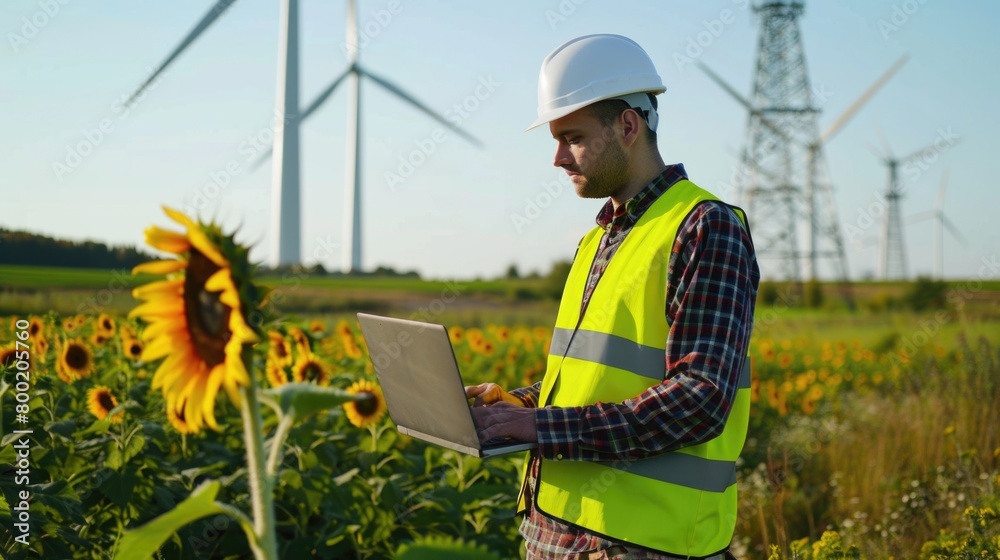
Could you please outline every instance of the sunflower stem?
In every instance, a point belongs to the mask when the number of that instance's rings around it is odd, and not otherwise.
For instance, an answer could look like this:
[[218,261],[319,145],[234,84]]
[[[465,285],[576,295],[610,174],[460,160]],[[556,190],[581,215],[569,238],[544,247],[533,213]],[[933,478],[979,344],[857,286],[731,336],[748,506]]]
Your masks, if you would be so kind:
[[265,469],[263,445],[263,424],[257,392],[257,384],[256,377],[252,369],[252,348],[248,345],[244,347],[242,358],[249,374],[249,386],[241,388],[242,398],[241,408],[243,419],[250,487],[256,543],[251,542],[251,547],[257,560],[278,560],[273,501],[273,484]]
[[270,478],[272,485],[277,473],[278,467],[282,456],[283,444],[289,433],[294,421],[294,414],[281,414],[280,421],[272,438],[271,443],[270,451],[267,464],[267,474]]

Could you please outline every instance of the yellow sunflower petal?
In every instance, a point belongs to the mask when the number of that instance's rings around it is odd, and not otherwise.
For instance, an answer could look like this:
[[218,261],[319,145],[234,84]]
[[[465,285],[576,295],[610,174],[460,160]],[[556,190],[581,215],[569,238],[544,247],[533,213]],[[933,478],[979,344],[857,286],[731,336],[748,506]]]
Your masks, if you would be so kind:
[[133,275],[144,273],[146,274],[163,275],[183,270],[187,267],[187,262],[182,260],[162,260],[158,261],[151,261],[137,265],[132,270]]
[[183,277],[174,279],[155,281],[133,289],[132,294],[135,299],[143,300],[147,300],[159,297],[177,297],[183,292],[184,281]]
[[156,318],[163,317],[183,316],[184,312],[184,301],[178,298],[172,300],[168,299],[151,301],[138,306],[129,312],[129,317],[152,317]]
[[186,235],[161,228],[157,226],[150,226],[145,231],[145,239],[147,244],[159,250],[179,255],[188,251],[191,245]]
[[208,278],[204,285],[206,291],[213,292],[223,292],[228,290],[236,289],[231,278],[229,269],[223,268],[217,271]]
[[175,341],[167,337],[160,337],[149,342],[143,349],[140,359],[145,362],[154,361],[175,352],[176,348]]
[[186,317],[180,316],[162,318],[149,324],[143,331],[140,339],[147,342],[155,338],[162,336],[169,336],[175,339],[187,334],[187,324]]
[[190,425],[195,429],[200,429],[203,424],[202,403],[204,395],[204,375],[192,376],[179,396],[186,401],[185,406],[185,417]]
[[162,208],[167,215],[175,222],[188,228],[193,228],[197,227],[194,221],[181,212],[173,209],[164,205]]
[[189,230],[188,238],[192,246],[217,265],[223,268],[229,268],[229,263],[216,246],[201,229],[196,228]]
[[213,368],[209,375],[205,385],[205,391],[202,403],[202,410],[206,423],[215,430],[219,430],[214,414],[214,407],[218,392],[223,378],[226,372],[226,365],[222,363]]
[[154,375],[153,382],[153,390],[162,389],[168,394],[175,394],[175,385],[184,383],[182,377],[185,373],[196,371],[198,367],[198,362],[192,355],[186,352],[178,352],[167,357]]

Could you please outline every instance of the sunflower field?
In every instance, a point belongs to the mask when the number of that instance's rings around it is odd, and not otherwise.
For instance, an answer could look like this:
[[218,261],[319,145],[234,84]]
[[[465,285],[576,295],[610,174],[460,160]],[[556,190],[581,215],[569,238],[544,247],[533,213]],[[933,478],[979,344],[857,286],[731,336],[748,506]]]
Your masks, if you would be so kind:
[[[185,233],[149,228],[149,243],[176,258],[139,265],[136,271],[164,276],[133,291],[137,304],[130,314],[59,315],[55,313],[4,317],[0,338],[0,526],[0,554],[4,558],[516,558],[524,556],[513,514],[523,456],[479,460],[399,435],[387,415],[367,348],[353,317],[284,317],[263,315],[267,293],[255,287],[245,251],[219,230],[172,213]],[[733,549],[739,558],[1000,558],[1000,343],[996,317],[965,318],[920,339],[911,334],[924,315],[895,316],[861,335],[827,327],[761,306],[751,347],[753,404],[750,433],[740,464],[740,511]],[[487,317],[448,329],[466,384],[492,381],[514,389],[542,379],[551,333],[549,328],[493,323]]]

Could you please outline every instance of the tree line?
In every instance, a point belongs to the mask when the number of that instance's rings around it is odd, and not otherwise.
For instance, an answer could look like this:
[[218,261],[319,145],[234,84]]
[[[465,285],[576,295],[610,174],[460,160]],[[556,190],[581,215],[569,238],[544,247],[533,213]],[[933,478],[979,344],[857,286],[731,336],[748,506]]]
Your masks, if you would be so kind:
[[23,231],[0,228],[0,264],[9,265],[19,265],[106,269],[117,268],[130,268],[153,257],[130,246],[110,246],[96,241],[68,241]]

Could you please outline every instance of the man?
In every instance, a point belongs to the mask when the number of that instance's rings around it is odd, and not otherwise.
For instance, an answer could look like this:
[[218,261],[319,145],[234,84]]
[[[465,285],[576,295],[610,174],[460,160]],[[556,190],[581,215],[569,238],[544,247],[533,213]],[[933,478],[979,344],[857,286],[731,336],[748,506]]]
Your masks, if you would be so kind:
[[508,393],[492,382],[466,388],[482,439],[504,436],[539,443],[526,464],[518,510],[524,514],[520,530],[530,558],[726,558],[737,517],[735,463],[745,440],[749,411],[749,365],[747,357],[759,272],[745,216],[687,180],[683,165],[665,165],[656,147],[657,94],[666,91],[648,55],[632,40],[616,35],[590,35],[564,42],[543,61],[539,81],[539,116],[531,128],[547,123],[557,146],[553,165],[565,169],[581,198],[609,198],[597,217],[597,226],[581,239],[562,297],[543,381]]

